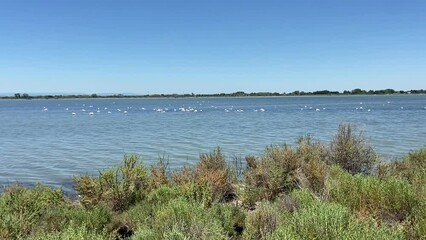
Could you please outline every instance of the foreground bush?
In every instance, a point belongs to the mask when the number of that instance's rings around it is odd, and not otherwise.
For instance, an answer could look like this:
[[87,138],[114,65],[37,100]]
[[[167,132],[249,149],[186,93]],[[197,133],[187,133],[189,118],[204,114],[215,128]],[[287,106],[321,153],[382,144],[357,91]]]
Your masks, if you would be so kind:
[[81,226],[73,227],[71,224],[69,227],[60,232],[56,232],[50,233],[45,234],[30,238],[30,240],[90,240],[103,240],[105,239],[105,235],[97,234],[92,232],[85,227],[87,226]]
[[170,233],[174,233],[190,239],[227,239],[227,236],[219,220],[211,217],[203,206],[198,204],[188,202],[186,199],[178,198],[171,201],[155,212],[154,217],[153,229],[159,239],[170,239]]
[[393,176],[394,177],[400,177],[405,179],[413,183],[417,181],[422,181],[423,176],[426,171],[426,146],[416,151],[408,153],[403,159],[402,161],[395,161],[387,163],[381,164],[379,167],[379,177],[384,178]]
[[11,186],[5,189],[0,198],[0,239],[17,239],[24,238],[34,232],[39,230],[38,226],[43,219],[49,212],[52,207],[56,207],[67,208],[67,202],[60,188],[56,190],[39,184],[32,188],[25,188],[19,185]]
[[340,166],[344,169],[354,174],[359,173],[367,173],[371,172],[374,165],[378,160],[378,157],[373,148],[369,145],[367,143],[362,133],[363,132],[357,132],[353,125],[349,124],[340,124],[338,130],[331,143],[330,148],[329,162],[332,164],[336,164]]
[[143,197],[143,191],[148,182],[147,177],[147,173],[143,166],[138,161],[138,157],[135,155],[125,156],[123,164],[116,169],[107,170],[100,172],[98,177],[91,177],[86,175],[80,176],[75,178],[75,184],[77,192],[80,194],[80,203],[87,207],[93,207],[100,203],[103,203],[109,206],[116,211],[123,211]]
[[247,169],[244,174],[245,176],[245,188],[244,199],[250,206],[253,202],[265,199],[272,200],[281,194],[290,192],[294,189],[299,188],[305,188],[311,190],[321,197],[324,193],[326,180],[328,173],[327,166],[325,161],[327,152],[324,146],[318,142],[313,141],[308,135],[307,137],[299,139],[295,148],[293,148],[287,145],[275,147],[268,147],[263,156],[257,159],[253,157],[246,157]]
[[185,167],[180,171],[175,172],[173,175],[173,183],[182,186],[187,189],[187,194],[193,194],[195,199],[202,198],[205,202],[205,204],[210,204],[213,202],[226,202],[235,198],[235,191],[233,185],[234,178],[231,170],[225,160],[225,156],[221,152],[220,148],[216,148],[213,152],[200,155],[200,159],[197,165],[193,168],[189,167]]
[[0,239],[300,239],[426,239],[426,149],[410,153],[401,162],[383,164],[374,171],[376,155],[358,134],[354,134],[350,126],[342,126],[334,141],[329,148],[307,136],[299,139],[294,146],[285,145],[268,147],[261,157],[246,157],[247,166],[242,179],[238,179],[227,163],[219,148],[208,154],[202,154],[199,161],[195,166],[183,168],[168,176],[167,163],[162,159],[147,172],[134,155],[126,156],[121,166],[101,172],[96,177],[82,176],[75,178],[76,189],[80,194],[80,202],[72,202],[64,197],[62,191],[39,185],[29,189],[19,186],[8,187],[0,196]]
[[330,189],[330,196],[332,200],[341,204],[360,214],[364,214],[374,216],[384,221],[393,221],[402,222],[412,214],[413,210],[418,204],[415,193],[412,186],[406,180],[393,178],[382,180],[373,176],[352,175],[344,171],[338,167],[333,167],[331,172]]
[[252,240],[259,239],[265,239],[269,238],[276,229],[280,222],[280,210],[278,206],[274,204],[266,203],[262,203],[257,209],[247,216],[246,228],[244,232],[243,238],[248,240],[254,239]]

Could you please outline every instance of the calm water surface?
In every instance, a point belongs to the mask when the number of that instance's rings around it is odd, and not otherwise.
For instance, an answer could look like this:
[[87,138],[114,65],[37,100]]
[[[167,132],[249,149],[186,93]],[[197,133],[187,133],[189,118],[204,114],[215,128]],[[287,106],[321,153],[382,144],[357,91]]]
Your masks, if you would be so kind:
[[426,95],[416,96],[363,96],[307,97],[246,98],[149,99],[91,99],[69,100],[0,100],[0,184],[4,185],[18,180],[26,185],[41,182],[70,190],[73,176],[85,173],[95,173],[99,170],[117,165],[127,153],[138,153],[145,163],[154,163],[160,155],[168,158],[172,168],[195,163],[200,155],[220,145],[228,159],[249,154],[261,155],[266,146],[273,144],[293,143],[298,137],[309,133],[317,139],[329,141],[341,122],[356,123],[360,129],[366,132],[366,136],[382,157],[389,159],[399,158],[409,151],[425,146],[426,142]]

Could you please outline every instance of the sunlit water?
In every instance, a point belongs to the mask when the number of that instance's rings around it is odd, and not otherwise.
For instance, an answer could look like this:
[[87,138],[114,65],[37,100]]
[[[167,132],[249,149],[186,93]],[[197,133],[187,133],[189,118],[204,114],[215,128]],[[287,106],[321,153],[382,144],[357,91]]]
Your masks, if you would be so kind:
[[317,139],[328,142],[335,133],[340,122],[354,122],[384,159],[396,159],[411,151],[426,145],[426,96],[417,96],[284,97],[264,98],[205,98],[183,99],[91,99],[69,100],[0,100],[0,185],[18,181],[27,184],[41,182],[55,186],[62,186],[66,191],[71,189],[72,177],[84,173],[95,174],[98,170],[117,165],[122,159],[124,154],[133,153],[140,155],[143,161],[148,164],[156,162],[159,157],[166,157],[172,169],[187,164],[195,164],[199,155],[220,146],[228,159],[252,154],[261,155],[267,145],[288,143],[293,144],[297,138],[306,134],[310,134]]

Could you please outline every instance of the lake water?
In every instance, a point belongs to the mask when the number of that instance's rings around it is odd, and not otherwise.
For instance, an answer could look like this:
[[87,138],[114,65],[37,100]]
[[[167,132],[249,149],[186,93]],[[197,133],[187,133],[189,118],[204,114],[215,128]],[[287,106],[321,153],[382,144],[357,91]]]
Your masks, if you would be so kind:
[[124,154],[137,153],[146,164],[156,162],[160,156],[168,157],[171,168],[195,163],[199,155],[220,146],[228,159],[250,154],[261,155],[266,146],[273,144],[294,143],[297,138],[310,133],[314,138],[328,142],[335,133],[340,122],[348,122],[357,124],[358,128],[364,131],[367,138],[383,158],[391,159],[399,158],[409,151],[425,146],[426,142],[426,95],[421,95],[411,96],[352,96],[316,97],[229,98],[155,99],[90,99],[68,100],[0,100],[0,184],[4,185],[17,181],[27,184],[41,182],[55,186],[62,186],[66,191],[71,189],[72,176],[86,173],[95,174],[98,170],[118,165]]

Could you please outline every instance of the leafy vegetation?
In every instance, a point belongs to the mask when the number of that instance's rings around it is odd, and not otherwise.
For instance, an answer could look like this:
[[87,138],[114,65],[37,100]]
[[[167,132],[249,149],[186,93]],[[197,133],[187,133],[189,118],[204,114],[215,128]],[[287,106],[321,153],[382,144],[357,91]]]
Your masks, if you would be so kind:
[[293,145],[269,146],[260,157],[247,156],[244,169],[233,169],[219,148],[201,156],[198,164],[170,172],[166,161],[162,160],[148,168],[134,155],[125,156],[123,162],[115,168],[102,171],[96,176],[79,176],[75,178],[75,187],[79,197],[78,201],[72,201],[65,196],[60,189],[53,189],[39,184],[32,188],[26,188],[18,184],[6,187],[0,196],[0,239],[239,239],[426,239],[426,148],[407,154],[402,160],[388,163],[379,163],[377,155],[360,132],[350,125],[341,125],[331,143],[326,144],[316,141],[309,136],[302,137]]

